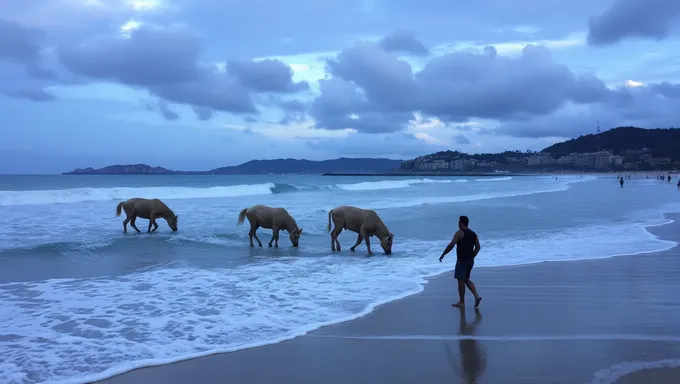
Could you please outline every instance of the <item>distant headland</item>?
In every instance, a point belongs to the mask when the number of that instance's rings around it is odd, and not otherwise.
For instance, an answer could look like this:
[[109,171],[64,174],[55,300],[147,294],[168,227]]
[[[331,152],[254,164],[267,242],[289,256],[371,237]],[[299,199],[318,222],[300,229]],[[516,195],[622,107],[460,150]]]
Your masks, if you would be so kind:
[[161,167],[155,167],[144,164],[124,165],[112,165],[97,169],[90,167],[63,173],[63,175],[233,175],[256,174],[302,174],[347,173],[369,174],[374,173],[386,173],[397,170],[401,165],[403,161],[383,158],[342,158],[319,161],[287,158],[289,159],[254,160],[235,166],[222,167],[206,171],[180,171],[172,170]]
[[261,174],[321,174],[327,176],[406,176],[410,175],[429,176],[518,176],[542,173],[571,172],[662,171],[680,169],[680,129],[646,129],[634,127],[619,127],[601,133],[586,135],[552,145],[538,152],[528,151],[507,151],[500,153],[467,154],[457,151],[443,151],[405,161],[382,158],[342,158],[319,161],[295,159],[252,160],[239,165],[218,168],[207,171],[177,171],[143,164],[129,165],[113,165],[98,169],[86,168],[63,173],[67,175],[216,175]]

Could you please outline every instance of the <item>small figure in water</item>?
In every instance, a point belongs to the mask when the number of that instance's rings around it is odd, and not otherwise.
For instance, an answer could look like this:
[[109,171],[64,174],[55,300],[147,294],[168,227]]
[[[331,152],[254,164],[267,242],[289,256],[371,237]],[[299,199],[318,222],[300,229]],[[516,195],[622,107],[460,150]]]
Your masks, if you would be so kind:
[[669,183],[671,182],[671,176],[669,173],[667,178]]
[[680,189],[680,179],[679,178],[677,185],[679,191]]
[[619,183],[621,188],[623,187],[624,183],[624,179],[623,177],[619,179]]

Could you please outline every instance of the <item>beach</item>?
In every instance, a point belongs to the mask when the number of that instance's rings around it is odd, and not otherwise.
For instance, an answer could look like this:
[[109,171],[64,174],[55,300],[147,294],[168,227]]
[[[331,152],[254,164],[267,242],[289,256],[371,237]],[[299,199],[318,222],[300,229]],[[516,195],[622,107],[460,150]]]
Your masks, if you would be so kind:
[[[676,292],[680,292],[680,248],[676,247],[662,252],[589,260],[538,263],[526,265],[474,269],[472,277],[484,299],[478,310],[474,309],[468,292],[468,307],[463,310],[451,307],[457,298],[455,282],[450,272],[429,279],[422,292],[378,307],[368,315],[355,320],[325,327],[303,336],[276,344],[131,371],[101,382],[108,384],[150,383],[210,383],[237,382],[260,383],[282,382],[299,383],[417,383],[584,383],[659,384],[680,382],[680,308]],[[673,223],[649,228],[650,233],[664,239],[680,242],[680,214],[670,214]],[[455,258],[449,257],[444,262],[453,263]]]
[[[0,176],[0,301],[4,304],[0,316],[0,382],[11,384],[72,384],[102,380],[143,367],[159,367],[118,376],[115,381],[150,372],[168,377],[149,378],[149,382],[188,382],[187,373],[201,372],[203,383],[228,374],[250,382],[265,382],[271,377],[293,377],[295,382],[326,380],[329,370],[336,381],[380,379],[396,381],[428,376],[432,381],[455,380],[460,369],[452,367],[460,339],[460,314],[450,307],[456,295],[451,275],[455,254],[440,263],[436,260],[455,232],[458,215],[467,215],[484,248],[475,264],[474,278],[484,298],[477,327],[488,358],[481,381],[505,376],[540,375],[533,360],[555,355],[545,370],[582,381],[620,361],[657,361],[674,356],[614,357],[607,350],[582,362],[578,371],[564,365],[579,348],[593,353],[615,343],[643,344],[623,350],[644,350],[650,334],[665,338],[666,313],[648,318],[647,314],[662,311],[644,300],[631,301],[630,294],[668,284],[666,261],[649,264],[677,245],[676,235],[653,236],[671,221],[663,214],[680,211],[677,187],[657,180],[633,178],[620,189],[615,176],[571,175],[523,177],[475,177],[391,178],[291,175],[215,176],[83,176]],[[343,252],[331,252],[327,228],[330,209],[345,204],[374,209],[395,237],[390,258],[373,238],[374,257],[367,256],[365,243],[349,252],[358,235],[344,230],[339,237]],[[304,232],[296,249],[282,232],[279,249],[266,247],[272,231],[258,230],[265,247],[248,247],[248,224],[237,225],[238,212],[257,203],[287,209]],[[161,218],[156,233],[123,233],[123,216],[115,217],[116,204],[136,195],[161,198],[179,217],[178,232],[172,232]],[[657,268],[662,279],[635,286],[648,268]],[[475,312],[466,310],[467,321],[474,323]],[[297,362],[315,362],[301,371]],[[147,221],[137,223],[144,232]],[[255,368],[267,361],[266,370]]]

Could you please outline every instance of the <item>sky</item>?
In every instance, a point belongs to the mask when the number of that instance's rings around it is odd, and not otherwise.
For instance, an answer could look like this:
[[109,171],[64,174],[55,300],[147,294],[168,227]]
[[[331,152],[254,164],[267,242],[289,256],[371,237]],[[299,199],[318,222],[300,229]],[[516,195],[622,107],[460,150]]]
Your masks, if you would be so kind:
[[471,153],[542,149],[555,142],[624,125],[652,128],[677,127],[680,117],[680,0],[483,0],[473,1],[427,0],[0,0],[0,173],[59,173],[79,167],[142,163],[180,170],[205,170],[255,159],[291,158],[383,157],[407,159],[445,149]]

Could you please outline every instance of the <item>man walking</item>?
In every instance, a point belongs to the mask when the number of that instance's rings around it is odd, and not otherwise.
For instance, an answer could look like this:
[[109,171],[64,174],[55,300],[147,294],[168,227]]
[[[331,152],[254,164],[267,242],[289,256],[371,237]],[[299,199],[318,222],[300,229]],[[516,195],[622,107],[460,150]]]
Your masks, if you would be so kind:
[[442,262],[445,256],[457,245],[456,253],[457,257],[454,273],[454,277],[458,282],[459,302],[452,306],[461,307],[465,307],[465,289],[466,285],[473,294],[475,298],[475,308],[478,307],[482,299],[479,295],[474,284],[470,279],[470,275],[474,264],[474,260],[481,248],[477,234],[468,228],[469,220],[468,216],[460,216],[458,224],[459,229],[455,234],[452,240],[447,246],[438,260]]

